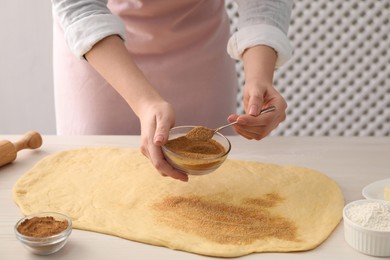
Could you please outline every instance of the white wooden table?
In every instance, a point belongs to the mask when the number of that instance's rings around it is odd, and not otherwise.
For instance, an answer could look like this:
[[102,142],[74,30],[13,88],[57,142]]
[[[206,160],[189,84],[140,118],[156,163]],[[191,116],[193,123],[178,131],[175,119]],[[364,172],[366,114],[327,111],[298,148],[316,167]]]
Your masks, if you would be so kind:
[[[364,198],[361,192],[363,187],[375,181],[390,178],[390,137],[384,137],[284,137],[269,137],[259,142],[255,141],[249,141],[237,136],[228,138],[232,141],[232,150],[229,158],[234,159],[254,160],[285,165],[294,165],[308,167],[322,172],[335,180],[340,186],[347,202]],[[16,239],[14,233],[14,225],[22,216],[21,212],[12,199],[12,188],[17,179],[41,159],[48,155],[58,151],[87,146],[117,146],[139,148],[140,136],[77,136],[71,137],[43,136],[43,146],[39,149],[19,152],[17,160],[13,163],[0,168],[0,259],[43,259],[29,253]],[[182,259],[214,259],[209,257],[139,243],[103,234],[78,230],[74,230],[66,246],[56,254],[44,258],[47,259]],[[373,259],[356,251],[344,241],[342,222],[325,242],[311,251],[294,253],[264,253],[250,255],[240,258],[244,260],[256,259],[355,259]],[[13,135],[0,135],[0,140],[17,141],[21,136]]]

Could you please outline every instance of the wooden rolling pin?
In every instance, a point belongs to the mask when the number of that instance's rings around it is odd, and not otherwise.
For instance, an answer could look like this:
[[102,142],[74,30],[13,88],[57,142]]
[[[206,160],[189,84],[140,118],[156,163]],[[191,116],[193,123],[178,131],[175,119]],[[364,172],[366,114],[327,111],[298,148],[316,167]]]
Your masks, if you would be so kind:
[[6,164],[10,163],[15,160],[17,156],[17,152],[23,149],[34,149],[39,148],[42,144],[42,139],[41,135],[37,132],[29,131],[31,132],[26,133],[20,140],[14,143],[10,142],[11,141],[4,140],[0,141],[0,167]]

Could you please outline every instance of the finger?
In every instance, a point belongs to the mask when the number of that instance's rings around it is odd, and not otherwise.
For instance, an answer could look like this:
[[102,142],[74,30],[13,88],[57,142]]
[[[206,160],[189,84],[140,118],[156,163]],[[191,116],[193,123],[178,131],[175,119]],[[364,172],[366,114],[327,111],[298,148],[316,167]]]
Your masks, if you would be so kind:
[[248,130],[248,128],[239,128],[235,131],[237,132],[244,137],[251,140],[251,139],[260,140],[266,136],[269,135],[273,128],[273,126],[262,126],[264,127],[260,127],[252,128]]
[[158,170],[162,176],[166,177],[170,176],[169,177],[185,182],[188,182],[188,175],[182,172],[180,172],[175,169],[170,165],[169,165],[167,161],[162,161],[162,164],[160,165],[155,165],[155,166]]
[[153,143],[158,146],[163,146],[168,141],[169,133],[171,126],[169,123],[170,121],[161,114],[160,114],[156,116],[156,129],[154,134]]
[[247,107],[247,114],[251,115],[252,116],[258,116],[263,105],[263,97],[257,94],[250,94],[249,97]]
[[166,161],[164,157],[160,147],[156,146],[154,146],[149,148],[150,159],[153,165],[161,175],[165,176],[164,175],[172,177],[172,178],[180,180],[186,182],[188,181],[188,175],[187,175],[176,170]]
[[239,116],[240,115],[235,114],[232,114],[227,118],[227,122],[230,123],[231,123],[237,120]]
[[174,179],[176,179],[184,182],[188,182],[188,175],[184,173],[178,171],[173,168],[168,164],[169,168],[160,173],[164,176],[168,176]]
[[274,121],[278,116],[277,114],[273,112],[269,112],[269,113],[262,114],[258,116],[255,117],[250,115],[244,114],[246,115],[240,115],[237,119],[237,123],[239,126],[246,127],[264,126]]
[[249,134],[241,128],[240,127],[234,126],[234,129],[236,132],[238,134],[249,140],[250,140],[254,139],[251,137],[253,136]]
[[234,126],[237,133],[247,138],[259,140],[263,138],[269,134],[279,122],[278,115],[269,113],[272,115],[267,115],[263,114],[259,116],[255,117],[248,115],[243,115],[239,117],[237,121],[238,123]]
[[148,149],[148,145],[149,146],[147,141],[146,138],[145,138],[141,136],[141,143],[140,150],[143,155],[147,158],[151,158],[150,157]]

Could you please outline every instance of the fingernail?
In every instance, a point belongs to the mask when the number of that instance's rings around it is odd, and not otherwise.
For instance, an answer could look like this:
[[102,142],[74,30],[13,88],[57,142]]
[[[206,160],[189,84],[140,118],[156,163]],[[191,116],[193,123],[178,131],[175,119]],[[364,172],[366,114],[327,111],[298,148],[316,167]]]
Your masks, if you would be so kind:
[[253,116],[257,116],[258,112],[257,113],[258,109],[258,106],[256,105],[251,105],[249,112],[249,114]]
[[157,137],[156,135],[154,142],[157,144],[162,144],[164,139],[163,136],[159,135]]

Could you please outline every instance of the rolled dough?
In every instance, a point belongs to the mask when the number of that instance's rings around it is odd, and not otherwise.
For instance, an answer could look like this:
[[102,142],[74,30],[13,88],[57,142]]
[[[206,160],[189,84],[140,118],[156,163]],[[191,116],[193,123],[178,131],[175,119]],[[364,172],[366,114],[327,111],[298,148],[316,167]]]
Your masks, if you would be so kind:
[[122,148],[98,147],[64,151],[48,156],[39,162],[16,182],[13,192],[14,200],[24,214],[46,211],[52,211],[64,213],[72,218],[74,228],[109,234],[136,241],[204,255],[224,257],[235,257],[257,252],[286,252],[308,250],[315,248],[330,235],[341,219],[344,202],[343,196],[337,184],[325,175],[310,169],[293,166],[281,166],[250,161],[227,160],[217,171],[205,176],[191,176],[188,184],[160,176],[138,150]]

